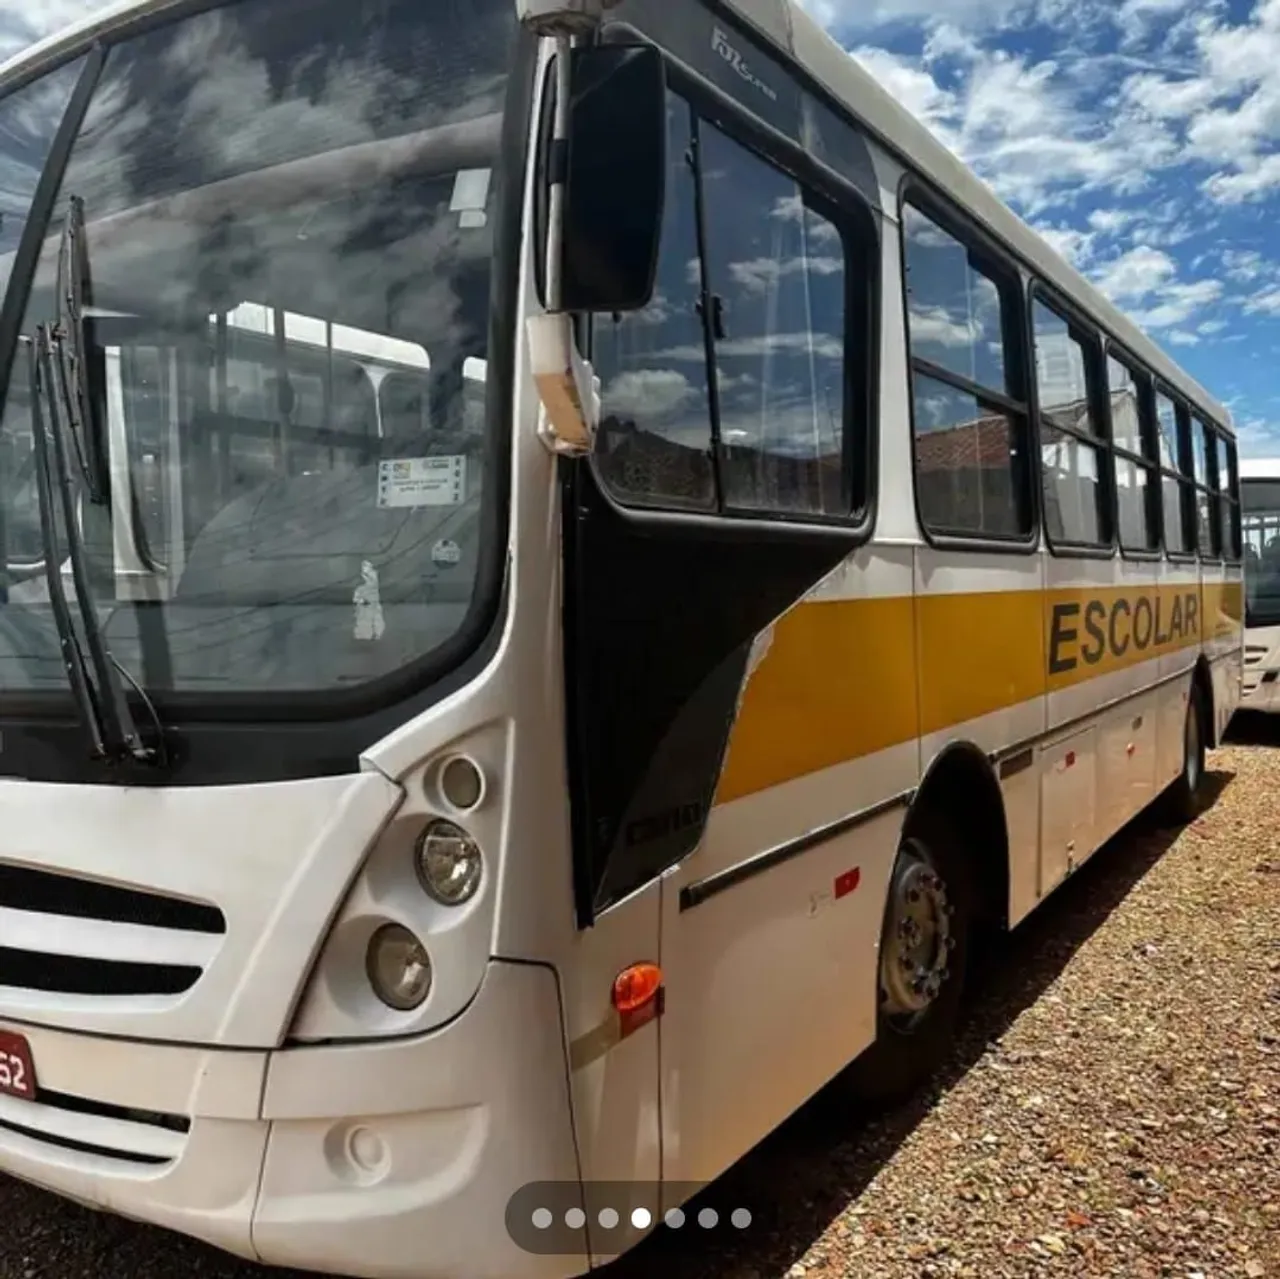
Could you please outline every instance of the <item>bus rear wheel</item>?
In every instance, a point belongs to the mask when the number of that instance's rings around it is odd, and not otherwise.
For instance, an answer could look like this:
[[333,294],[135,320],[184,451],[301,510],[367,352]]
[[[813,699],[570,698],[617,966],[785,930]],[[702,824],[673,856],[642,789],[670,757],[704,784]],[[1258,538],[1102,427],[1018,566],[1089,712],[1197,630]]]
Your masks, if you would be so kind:
[[1188,824],[1200,814],[1204,796],[1206,768],[1205,730],[1207,721],[1207,711],[1200,683],[1193,682],[1188,700],[1184,726],[1182,767],[1178,777],[1166,793],[1164,808],[1169,819],[1178,824]]
[[847,1070],[848,1090],[855,1101],[871,1105],[893,1104],[908,1097],[941,1066],[951,1046],[960,1011],[969,959],[974,915],[974,886],[968,858],[953,822],[926,812],[912,818],[898,851],[890,880],[879,946],[877,1027],[876,1040]]

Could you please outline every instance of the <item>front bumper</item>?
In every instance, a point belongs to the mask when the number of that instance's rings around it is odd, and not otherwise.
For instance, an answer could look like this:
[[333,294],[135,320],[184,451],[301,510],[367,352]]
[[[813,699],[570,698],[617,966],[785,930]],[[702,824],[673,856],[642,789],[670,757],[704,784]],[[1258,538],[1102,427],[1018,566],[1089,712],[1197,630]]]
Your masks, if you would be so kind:
[[578,1182],[557,980],[551,969],[492,962],[474,1003],[452,1023],[426,1036],[375,1043],[261,1052],[198,1049],[110,1039],[8,1024],[30,1040],[40,1093],[36,1102],[0,1096],[0,1170],[88,1205],[171,1229],[260,1262],[376,1279],[564,1279],[587,1270],[586,1238],[577,1256],[540,1256],[521,1250],[509,1236],[504,1219],[511,1195],[533,1181]]

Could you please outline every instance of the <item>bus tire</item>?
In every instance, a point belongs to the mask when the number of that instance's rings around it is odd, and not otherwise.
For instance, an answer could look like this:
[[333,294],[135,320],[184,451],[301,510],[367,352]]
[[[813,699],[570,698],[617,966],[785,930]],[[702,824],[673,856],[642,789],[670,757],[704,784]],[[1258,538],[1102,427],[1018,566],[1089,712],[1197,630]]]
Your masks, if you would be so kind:
[[1207,716],[1202,689],[1198,680],[1193,680],[1187,706],[1183,737],[1183,762],[1179,775],[1164,795],[1164,811],[1170,821],[1182,825],[1192,823],[1202,810],[1205,788],[1205,736]]
[[950,817],[926,810],[914,815],[907,823],[891,874],[878,949],[876,1039],[846,1070],[846,1092],[855,1103],[880,1107],[903,1101],[938,1070],[951,1048],[960,1014],[972,947],[976,909],[976,879],[956,823]]

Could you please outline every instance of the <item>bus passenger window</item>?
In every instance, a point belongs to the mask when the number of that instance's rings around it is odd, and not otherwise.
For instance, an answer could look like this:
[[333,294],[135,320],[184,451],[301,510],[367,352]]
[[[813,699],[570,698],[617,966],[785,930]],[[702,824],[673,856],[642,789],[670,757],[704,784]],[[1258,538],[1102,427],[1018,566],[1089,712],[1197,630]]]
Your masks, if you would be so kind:
[[1234,475],[1231,447],[1225,437],[1218,436],[1216,441],[1217,463],[1217,515],[1219,530],[1219,545],[1224,559],[1240,559],[1239,531],[1240,523],[1238,485]]
[[1046,528],[1051,542],[1100,546],[1111,542],[1101,462],[1103,446],[1091,396],[1085,347],[1068,322],[1038,300],[1034,306],[1034,345],[1043,466]]
[[1186,482],[1181,469],[1181,450],[1179,444],[1178,408],[1166,395],[1157,393],[1156,400],[1162,480],[1165,544],[1166,550],[1173,554],[1194,554],[1195,546],[1189,538],[1183,492]]
[[617,317],[597,316],[594,329],[593,359],[601,384],[601,420],[595,462],[602,480],[622,502],[710,511],[717,506],[711,447],[711,427],[705,339],[699,313],[699,273],[695,177],[688,160],[692,144],[690,109],[671,94],[668,99],[668,172],[661,254],[651,303],[642,311]]
[[1025,537],[1031,532],[1031,510],[1027,490],[1025,405],[1013,392],[1005,362],[1006,298],[992,272],[975,253],[909,204],[903,214],[918,504],[922,523],[933,532],[1007,539]]
[[1212,558],[1218,556],[1223,549],[1217,540],[1217,521],[1215,513],[1215,499],[1210,461],[1213,448],[1213,441],[1207,424],[1198,417],[1192,417],[1193,466],[1196,488],[1195,492],[1198,547],[1202,558]]
[[851,502],[845,491],[845,249],[839,227],[816,209],[797,182],[705,122],[700,125],[708,288],[718,315],[715,328],[716,382],[725,504],[728,508],[832,515],[849,512]]
[[1149,552],[1159,550],[1160,536],[1158,520],[1154,520],[1155,469],[1143,432],[1144,406],[1135,374],[1127,365],[1111,356],[1107,362],[1112,443],[1115,456],[1115,476],[1118,535],[1121,547],[1126,551]]

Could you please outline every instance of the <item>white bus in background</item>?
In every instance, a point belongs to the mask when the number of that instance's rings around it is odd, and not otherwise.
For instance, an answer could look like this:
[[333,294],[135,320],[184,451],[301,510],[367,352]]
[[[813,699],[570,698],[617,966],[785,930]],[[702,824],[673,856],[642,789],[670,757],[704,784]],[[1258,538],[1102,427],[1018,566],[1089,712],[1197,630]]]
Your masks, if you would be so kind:
[[[1240,486],[1230,414],[902,109],[794,0],[237,0],[128,0],[0,67],[0,188],[20,195],[0,226],[0,846],[0,1172],[268,1263],[380,1279],[570,1279],[637,1245],[828,1082],[885,1105],[936,1072],[954,1039],[976,938],[1016,927],[1149,804],[1190,821],[1205,800],[1205,758],[1238,703],[1243,645]],[[765,1206],[716,1200],[722,1231]]]
[[1240,460],[1242,513],[1245,561],[1245,665],[1241,709],[1280,713],[1280,458],[1248,458]]

